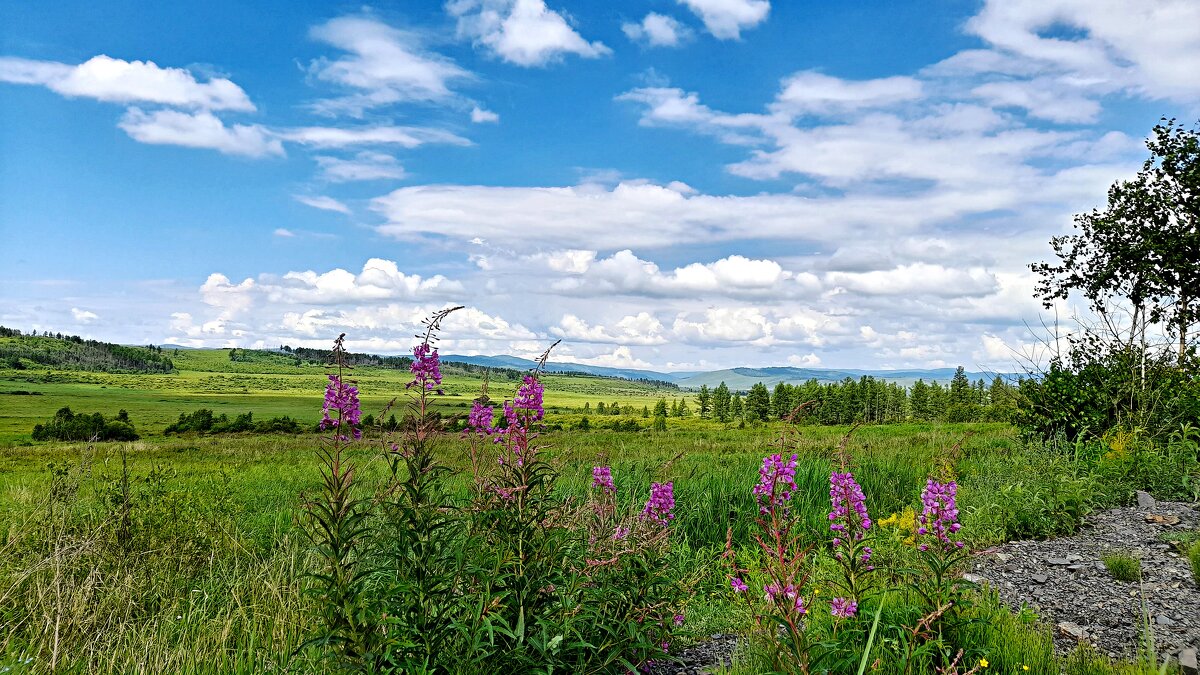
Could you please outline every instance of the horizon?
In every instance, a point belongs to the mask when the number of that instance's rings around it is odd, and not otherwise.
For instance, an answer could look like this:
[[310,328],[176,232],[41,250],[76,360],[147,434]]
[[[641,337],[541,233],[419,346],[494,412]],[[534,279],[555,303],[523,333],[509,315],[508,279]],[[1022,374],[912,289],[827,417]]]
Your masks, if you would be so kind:
[[614,2],[471,0],[386,7],[272,1],[249,7],[227,0],[192,9],[127,2],[0,7],[0,235],[0,325],[103,337],[104,342],[214,348],[326,347],[343,331],[353,352],[407,354],[422,318],[447,305],[467,305],[447,319],[440,350],[448,354],[534,356],[561,338],[554,361],[665,373],[771,367],[902,371],[963,366],[973,372],[1010,372],[1037,353],[1044,319],[1086,313],[1085,302],[1059,301],[1043,309],[1028,264],[1053,257],[1049,239],[1070,231],[1072,215],[1103,206],[1110,183],[1134,175],[1147,155],[1143,141],[1159,118],[1200,119],[1200,5],[1179,0],[1117,3],[1103,10],[1071,0],[958,2],[916,9],[879,2],[813,7],[762,0]]

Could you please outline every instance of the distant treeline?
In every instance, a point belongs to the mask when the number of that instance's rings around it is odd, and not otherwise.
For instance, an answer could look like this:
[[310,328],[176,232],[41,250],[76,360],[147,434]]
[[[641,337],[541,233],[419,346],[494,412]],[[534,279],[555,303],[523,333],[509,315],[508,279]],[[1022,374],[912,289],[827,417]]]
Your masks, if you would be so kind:
[[[867,376],[856,379],[848,377],[837,383],[822,383],[814,379],[796,385],[778,383],[772,392],[763,383],[757,383],[747,392],[734,392],[723,382],[712,390],[703,385],[693,399],[660,400],[652,410],[641,410],[642,417],[688,417],[694,415],[722,422],[747,422],[776,420],[791,416],[797,423],[833,425],[860,423],[875,424],[942,421],[951,422],[1012,421],[1017,409],[1016,388],[997,375],[990,384],[981,379],[972,383],[960,366],[948,386],[919,380],[909,387]],[[636,414],[638,410],[600,402],[595,409],[598,415]],[[593,411],[589,403],[581,410],[585,415]]]
[[190,433],[205,434],[249,433],[282,433],[299,434],[311,430],[298,420],[285,416],[255,421],[251,412],[238,415],[231,420],[226,414],[214,415],[212,410],[203,408],[189,414],[181,413],[177,421],[168,426],[164,431],[165,435]]
[[84,339],[78,336],[46,331],[25,334],[19,330],[0,326],[0,338],[9,338],[0,341],[0,367],[19,369],[36,366],[99,372],[168,373],[174,371],[174,364],[161,348],[152,345],[144,347],[131,347]]

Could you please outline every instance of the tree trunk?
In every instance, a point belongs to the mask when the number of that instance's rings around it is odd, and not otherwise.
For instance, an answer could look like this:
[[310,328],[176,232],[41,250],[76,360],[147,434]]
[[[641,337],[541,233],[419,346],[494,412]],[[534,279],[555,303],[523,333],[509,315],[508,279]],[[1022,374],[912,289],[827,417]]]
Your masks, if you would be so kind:
[[1188,305],[1189,299],[1187,295],[1187,291],[1181,291],[1179,299],[1178,311],[1177,317],[1179,334],[1178,357],[1178,366],[1183,367],[1185,363],[1187,348],[1187,338],[1189,322],[1189,316]]

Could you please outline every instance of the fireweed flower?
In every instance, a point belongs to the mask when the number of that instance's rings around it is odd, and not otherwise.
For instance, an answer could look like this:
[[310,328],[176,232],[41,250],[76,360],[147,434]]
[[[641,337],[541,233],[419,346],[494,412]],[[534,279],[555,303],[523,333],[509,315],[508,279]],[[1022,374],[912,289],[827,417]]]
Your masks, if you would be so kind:
[[437,349],[432,347],[426,342],[413,348],[413,361],[410,367],[410,372],[414,375],[414,379],[405,388],[421,385],[427,390],[431,390],[442,383],[442,375],[440,371],[440,363]]
[[673,482],[665,483],[652,483],[650,497],[641,513],[641,517],[645,520],[650,520],[666,527],[674,517],[673,510],[675,506],[675,500],[673,494]]
[[748,587],[742,579],[738,577],[732,577],[730,580],[731,586],[734,591],[739,593],[748,591]]
[[502,430],[492,426],[492,431],[495,435],[493,443],[506,443],[506,449],[498,460],[501,465],[505,464],[505,453],[511,456],[510,462],[517,466],[522,466],[532,458],[532,453],[537,450],[528,443],[537,434],[533,434],[533,424],[544,418],[543,397],[543,386],[534,375],[525,375],[513,400],[505,402],[503,406],[505,425]]
[[463,431],[466,433],[473,431],[482,435],[489,435],[495,431],[493,426],[494,412],[494,408],[490,406],[484,406],[477,400],[473,402],[472,409],[468,416],[468,429]]
[[[920,525],[917,531],[918,535],[927,536],[932,535],[940,547],[947,550],[964,546],[963,541],[954,541],[953,536],[962,528],[958,521],[958,511],[956,502],[957,492],[957,482],[942,483],[929,479],[922,493],[923,513],[917,518]],[[923,542],[919,547],[922,551],[928,550],[929,545]]]
[[794,478],[797,462],[797,455],[793,454],[786,462],[779,453],[763,458],[763,464],[760,470],[760,482],[752,489],[759,503],[760,513],[764,514],[768,513],[769,507],[782,506],[789,501],[796,487]]
[[851,599],[838,597],[831,600],[831,615],[837,618],[850,618],[856,615],[858,607],[857,602]]
[[[865,497],[861,488],[854,479],[853,474],[849,472],[842,473],[834,471],[830,477],[830,497],[832,509],[828,516],[831,522],[830,530],[835,533],[833,544],[836,549],[847,543],[846,548],[852,553],[855,541],[862,541],[872,523],[865,505]],[[864,547],[861,554],[861,559],[864,563],[870,560],[871,548]],[[842,560],[842,553],[838,550],[834,555],[838,560]]]
[[[355,439],[361,438],[361,430],[356,428],[361,418],[361,411],[358,396],[358,388],[343,382],[339,376],[330,374],[326,390],[322,410],[323,416],[318,428],[322,430],[341,427],[343,424],[352,428],[352,433]],[[336,419],[330,415],[331,410],[339,413]],[[341,440],[346,440],[346,434],[339,434]]]
[[597,466],[593,468],[593,480],[592,487],[601,489],[605,494],[612,495],[616,493],[616,489],[611,474],[611,468],[607,466]]

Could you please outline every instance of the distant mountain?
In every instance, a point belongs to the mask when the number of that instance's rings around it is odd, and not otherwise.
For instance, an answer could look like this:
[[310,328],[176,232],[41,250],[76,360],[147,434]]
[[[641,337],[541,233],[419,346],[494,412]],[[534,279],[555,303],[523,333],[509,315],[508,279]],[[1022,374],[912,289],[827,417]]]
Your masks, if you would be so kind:
[[[616,368],[559,362],[547,362],[547,371],[581,373],[619,378],[660,380],[673,383],[685,388],[716,387],[723,381],[733,390],[747,390],[756,383],[761,382],[772,388],[778,383],[797,384],[813,379],[823,382],[839,382],[848,377],[856,379],[867,376],[908,385],[920,379],[948,383],[956,372],[954,368],[888,370],[800,368],[792,367],[736,368],[712,371],[662,372],[649,370]],[[535,363],[531,360],[506,355],[486,356],[442,355],[442,360],[462,362],[482,366],[525,370],[533,368]],[[989,382],[997,373],[967,371],[965,375],[973,381],[981,378]],[[1011,377],[1010,373],[1001,375]]]
[[[546,372],[577,373],[628,379],[644,379],[659,380],[674,383],[679,375],[691,375],[697,373],[665,373],[647,370],[616,368],[550,361],[546,365]],[[489,356],[441,355],[440,360],[448,362],[457,362],[489,367],[528,370],[536,365],[534,361],[518,357],[503,355]]]

